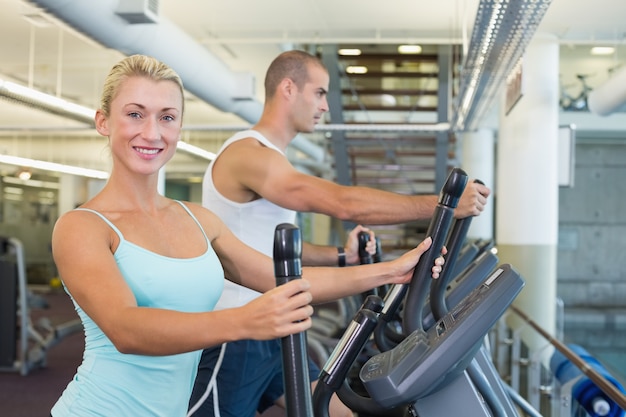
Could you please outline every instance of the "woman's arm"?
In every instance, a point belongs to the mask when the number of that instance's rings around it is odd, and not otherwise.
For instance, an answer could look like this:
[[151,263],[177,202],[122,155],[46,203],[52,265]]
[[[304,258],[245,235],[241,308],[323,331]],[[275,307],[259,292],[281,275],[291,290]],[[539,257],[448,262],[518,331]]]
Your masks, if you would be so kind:
[[[408,283],[412,277],[413,271],[422,254],[430,248],[432,241],[429,236],[415,248],[392,261],[353,266],[349,268],[325,267],[302,267],[303,278],[309,281],[311,285],[310,291],[313,297],[313,303],[324,302],[363,292],[387,284]],[[260,292],[265,292],[275,287],[274,265],[272,259],[249,247],[236,238],[224,224],[220,222],[219,231],[212,243],[214,249],[220,258],[227,278],[240,284]],[[437,279],[443,263],[443,257],[438,257],[432,269],[432,277]]]
[[82,212],[69,212],[61,217],[55,226],[52,238],[53,256],[63,281],[73,298],[101,329],[120,352],[150,355],[165,355],[197,350],[229,341],[248,338],[257,339],[271,339],[306,330],[310,325],[311,297],[307,280],[298,280],[271,290],[255,301],[240,308],[204,313],[185,313],[162,309],[138,307],[133,294],[119,271],[111,250],[114,234],[108,226],[90,213]]

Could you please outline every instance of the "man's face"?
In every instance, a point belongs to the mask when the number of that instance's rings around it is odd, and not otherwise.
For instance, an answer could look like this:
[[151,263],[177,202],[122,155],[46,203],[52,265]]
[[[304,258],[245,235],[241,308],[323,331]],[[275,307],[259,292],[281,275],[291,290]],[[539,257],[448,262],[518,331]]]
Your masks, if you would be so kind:
[[318,65],[309,65],[308,72],[308,80],[299,92],[297,100],[294,107],[294,117],[297,131],[305,133],[311,132],[315,129],[315,125],[319,122],[323,115],[328,109],[327,95],[329,83],[329,75],[325,68]]

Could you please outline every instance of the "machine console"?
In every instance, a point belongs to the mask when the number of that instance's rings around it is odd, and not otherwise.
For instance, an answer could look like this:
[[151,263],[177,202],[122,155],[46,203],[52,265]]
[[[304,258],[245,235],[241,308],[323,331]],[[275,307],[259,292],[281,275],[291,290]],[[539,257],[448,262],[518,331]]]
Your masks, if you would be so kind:
[[369,359],[361,369],[360,378],[371,398],[384,407],[393,407],[414,402],[444,387],[464,371],[476,354],[485,336],[516,297],[524,286],[524,282],[518,273],[508,263],[498,267],[484,280],[482,284],[471,292],[448,313],[427,330],[417,330],[412,333],[393,349],[376,355]]

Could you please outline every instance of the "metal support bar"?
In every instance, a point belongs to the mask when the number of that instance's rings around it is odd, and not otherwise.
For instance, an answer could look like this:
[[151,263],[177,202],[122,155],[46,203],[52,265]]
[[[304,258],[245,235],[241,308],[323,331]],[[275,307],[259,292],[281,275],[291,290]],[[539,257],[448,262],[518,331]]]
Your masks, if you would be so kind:
[[591,380],[612,400],[624,410],[626,410],[626,397],[612,384],[564,344],[552,336],[535,322],[525,313],[515,306],[509,307],[520,317],[540,334],[557,349],[568,359],[581,370],[581,372]]
[[[438,76],[438,84],[437,121],[440,123],[446,123],[450,120],[449,109],[449,104],[451,99],[452,73],[452,45],[443,45],[438,47],[438,65],[439,69]],[[436,132],[435,190],[440,189],[443,185],[447,177],[449,136],[449,132],[446,130]]]

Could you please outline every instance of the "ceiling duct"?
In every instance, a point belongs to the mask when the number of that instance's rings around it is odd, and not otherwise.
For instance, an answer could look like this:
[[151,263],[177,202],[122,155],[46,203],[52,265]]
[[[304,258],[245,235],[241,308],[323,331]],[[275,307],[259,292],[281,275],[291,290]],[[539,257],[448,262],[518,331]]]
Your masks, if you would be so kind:
[[480,0],[469,46],[462,68],[459,92],[451,125],[454,131],[467,131],[474,130],[490,108],[504,83],[511,72],[518,63],[552,1],[553,0]]
[[588,95],[587,102],[590,112],[602,116],[606,116],[619,111],[624,111],[626,103],[626,74],[626,67],[624,67],[603,84],[593,89]]
[[261,115],[262,103],[254,102],[248,103],[231,99],[236,91],[236,78],[226,65],[211,54],[201,45],[172,23],[161,17],[158,23],[150,24],[131,24],[116,13],[119,0],[100,0],[96,2],[76,0],[30,0],[34,3],[80,32],[111,48],[115,49],[127,55],[142,54],[153,56],[173,68],[181,77],[185,84],[185,88],[201,99],[224,111],[236,114],[248,121],[257,119]]
[[[263,104],[256,100],[239,100],[238,79],[226,65],[174,24],[162,17],[158,18],[158,23],[146,24],[132,24],[117,14],[119,0],[101,0],[95,1],[73,0],[30,0],[30,2],[42,8],[70,26],[108,47],[115,49],[127,55],[142,54],[153,56],[173,68],[182,77],[186,89],[200,99],[223,111],[232,113],[253,124],[257,122],[262,112]],[[325,150],[299,135],[291,144],[296,148],[314,160],[322,161],[325,156]]]

